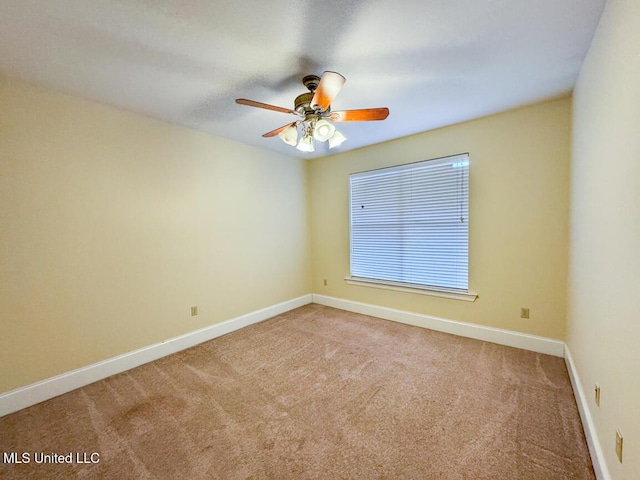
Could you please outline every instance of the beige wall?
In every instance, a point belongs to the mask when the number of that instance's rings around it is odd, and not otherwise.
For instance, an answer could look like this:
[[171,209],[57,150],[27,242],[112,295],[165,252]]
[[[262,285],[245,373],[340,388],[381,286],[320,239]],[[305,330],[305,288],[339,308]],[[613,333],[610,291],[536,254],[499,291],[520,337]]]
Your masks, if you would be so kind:
[[[574,96],[574,120],[572,165],[571,228],[567,342],[588,400],[602,448],[612,479],[640,479],[640,309],[637,302],[640,297],[640,58],[640,3],[636,0],[609,0],[605,9],[580,75]],[[624,462],[620,465],[614,453],[616,428],[624,435]],[[595,382],[601,385],[601,404],[597,408],[592,394]]]
[[[182,334],[229,318],[310,293],[310,279],[305,162],[260,150],[0,77],[0,333],[0,393],[24,385]],[[190,317],[191,305],[199,305],[200,315]]]
[[[310,162],[293,159],[3,78],[0,82],[0,164],[2,317],[0,393],[310,292],[561,339],[565,332],[570,128],[571,102],[566,98]],[[344,284],[349,270],[348,173],[463,152],[470,152],[470,287],[481,296],[474,303]],[[520,319],[520,306],[531,308],[531,320]],[[189,316],[190,305],[199,305],[200,316]]]
[[[317,293],[450,319],[562,339],[565,333],[570,141],[570,100],[565,98],[349,152],[315,160],[310,164],[310,189],[313,261],[313,292]],[[466,152],[470,152],[470,288],[479,294],[475,303],[345,284],[344,278],[349,274],[349,246],[348,177],[349,173]],[[531,317],[528,321],[520,318],[520,307],[530,307]]]

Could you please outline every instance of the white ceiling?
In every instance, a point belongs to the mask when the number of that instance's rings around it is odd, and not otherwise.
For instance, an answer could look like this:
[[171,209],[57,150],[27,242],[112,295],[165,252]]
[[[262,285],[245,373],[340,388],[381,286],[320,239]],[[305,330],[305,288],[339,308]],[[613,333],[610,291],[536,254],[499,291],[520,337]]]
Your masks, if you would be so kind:
[[263,148],[303,158],[311,158],[328,154],[327,144],[318,144],[314,154],[302,153],[275,137],[266,139],[260,135],[297,119],[291,115],[238,105],[234,101],[238,96],[292,109],[295,96],[306,91],[300,80],[305,75],[331,70],[341,73],[348,80],[332,105],[333,110],[389,107],[390,114],[386,121],[336,124],[349,139],[330,153],[352,149],[475,118],[568,93],[572,90],[605,0],[300,0],[0,0],[0,73]]

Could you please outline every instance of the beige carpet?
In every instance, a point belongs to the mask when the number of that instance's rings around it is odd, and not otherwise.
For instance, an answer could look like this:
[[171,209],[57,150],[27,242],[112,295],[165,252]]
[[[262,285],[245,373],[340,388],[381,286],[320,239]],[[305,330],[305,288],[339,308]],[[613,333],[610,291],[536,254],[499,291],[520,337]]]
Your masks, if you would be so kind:
[[[312,304],[10,415],[0,418],[0,451],[30,453],[30,464],[0,464],[0,478],[274,479],[595,479],[563,359],[417,328]],[[72,464],[34,463],[43,453],[75,456]],[[76,454],[90,462],[92,452],[99,454],[99,463],[76,463]]]

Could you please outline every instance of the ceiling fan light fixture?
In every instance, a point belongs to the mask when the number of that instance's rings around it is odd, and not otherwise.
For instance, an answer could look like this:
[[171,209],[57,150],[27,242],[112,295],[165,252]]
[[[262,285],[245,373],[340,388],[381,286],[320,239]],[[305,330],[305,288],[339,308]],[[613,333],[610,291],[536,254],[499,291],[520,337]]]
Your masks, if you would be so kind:
[[293,110],[288,108],[281,107],[243,98],[236,99],[236,103],[243,105],[294,115],[299,118],[294,122],[265,133],[261,137],[268,138],[278,136],[286,143],[304,152],[311,152],[315,150],[314,140],[328,142],[331,149],[340,145],[346,140],[345,136],[336,130],[332,122],[361,122],[385,120],[389,114],[389,109],[385,107],[354,110],[332,110],[331,104],[345,83],[345,78],[337,72],[325,71],[321,77],[314,75],[308,75],[303,78],[303,83],[308,91],[296,97]]
[[319,119],[315,124],[313,136],[316,140],[324,142],[330,139],[334,134],[336,130],[334,125],[324,119]]
[[301,151],[306,152],[312,152],[314,151],[314,147],[313,138],[311,135],[307,134],[301,139],[296,148]]
[[291,125],[278,134],[278,137],[281,138],[283,142],[292,146],[296,146],[297,142],[298,132],[297,134],[297,129],[295,126]]
[[340,145],[347,139],[343,134],[336,130],[335,130],[332,136],[328,139],[329,143],[329,148],[331,149]]

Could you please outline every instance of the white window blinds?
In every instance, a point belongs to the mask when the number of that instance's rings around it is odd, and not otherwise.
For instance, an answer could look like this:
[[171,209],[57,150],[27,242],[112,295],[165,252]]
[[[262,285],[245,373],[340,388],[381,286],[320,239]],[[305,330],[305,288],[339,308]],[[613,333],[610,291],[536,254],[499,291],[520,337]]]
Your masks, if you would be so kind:
[[468,175],[469,157],[465,154],[350,175],[350,209],[351,277],[457,291],[468,292],[468,204],[469,186]]

